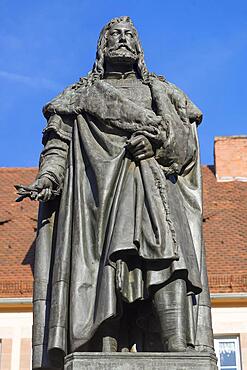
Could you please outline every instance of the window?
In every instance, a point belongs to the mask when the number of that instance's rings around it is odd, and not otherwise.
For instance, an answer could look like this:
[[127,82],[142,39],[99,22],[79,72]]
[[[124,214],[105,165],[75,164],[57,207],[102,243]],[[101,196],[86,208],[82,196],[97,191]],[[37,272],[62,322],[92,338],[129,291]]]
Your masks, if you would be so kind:
[[239,338],[235,336],[236,337],[221,337],[215,338],[214,343],[216,354],[218,358],[218,366],[219,370],[241,370],[240,351],[239,342]]

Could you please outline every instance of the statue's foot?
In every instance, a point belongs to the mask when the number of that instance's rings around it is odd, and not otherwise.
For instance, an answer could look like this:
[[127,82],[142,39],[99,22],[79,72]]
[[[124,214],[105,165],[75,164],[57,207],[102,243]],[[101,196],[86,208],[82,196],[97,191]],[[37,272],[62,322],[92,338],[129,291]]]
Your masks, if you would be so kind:
[[197,351],[200,352],[204,352],[208,353],[216,355],[215,354],[214,348],[208,346],[200,345],[202,346],[197,346]]
[[194,352],[197,350],[192,346],[188,346],[186,349],[187,352]]
[[128,348],[125,347],[121,349],[121,352],[130,352]]
[[117,352],[117,341],[114,337],[106,336],[108,337],[103,337],[103,341],[102,352]]
[[166,346],[168,350],[168,352],[183,352],[187,351],[187,345],[184,339],[181,338],[175,335],[173,336],[172,336],[167,340],[167,344]]

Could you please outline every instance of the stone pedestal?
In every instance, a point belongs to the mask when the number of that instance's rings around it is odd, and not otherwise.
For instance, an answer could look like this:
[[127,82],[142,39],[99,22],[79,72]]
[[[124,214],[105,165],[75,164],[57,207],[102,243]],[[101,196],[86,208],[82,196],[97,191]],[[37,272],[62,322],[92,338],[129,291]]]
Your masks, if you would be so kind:
[[114,353],[101,353],[86,352],[82,353],[74,353],[66,356],[64,370],[217,370],[216,356],[205,353],[192,352],[190,353]]

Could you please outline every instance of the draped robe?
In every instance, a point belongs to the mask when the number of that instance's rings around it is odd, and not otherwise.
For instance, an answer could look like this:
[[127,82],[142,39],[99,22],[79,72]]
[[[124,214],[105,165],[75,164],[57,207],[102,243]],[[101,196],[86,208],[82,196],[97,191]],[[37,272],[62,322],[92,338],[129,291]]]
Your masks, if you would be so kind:
[[[188,343],[199,349],[211,349],[212,345],[211,315],[201,225],[202,217],[200,164],[196,125],[201,121],[201,113],[181,90],[168,82],[153,77],[145,88],[150,92],[152,110],[137,100],[130,99],[107,80],[96,81],[92,86],[70,86],[43,109],[48,122],[43,139],[44,149],[41,155],[38,179],[45,175],[52,180],[60,194],[55,199],[40,205],[35,261],[33,356],[33,368],[61,368],[65,354],[81,350],[91,341],[101,324],[122,315],[122,302],[132,303],[138,301],[145,309],[140,311],[137,321],[144,332],[148,329],[142,324],[154,321],[151,308],[153,293],[176,277],[186,280],[188,300]],[[126,148],[126,141],[138,135],[145,135],[155,148],[155,156],[137,163],[130,157]],[[142,80],[134,80],[141,88]],[[143,350],[151,349],[144,345]]]

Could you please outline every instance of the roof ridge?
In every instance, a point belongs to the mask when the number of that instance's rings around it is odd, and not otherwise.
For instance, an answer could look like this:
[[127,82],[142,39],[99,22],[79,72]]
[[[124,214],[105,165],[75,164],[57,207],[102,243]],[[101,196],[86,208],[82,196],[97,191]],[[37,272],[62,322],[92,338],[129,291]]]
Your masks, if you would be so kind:
[[21,171],[34,170],[38,170],[38,166],[34,167],[0,167],[0,171],[3,172]]

